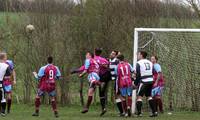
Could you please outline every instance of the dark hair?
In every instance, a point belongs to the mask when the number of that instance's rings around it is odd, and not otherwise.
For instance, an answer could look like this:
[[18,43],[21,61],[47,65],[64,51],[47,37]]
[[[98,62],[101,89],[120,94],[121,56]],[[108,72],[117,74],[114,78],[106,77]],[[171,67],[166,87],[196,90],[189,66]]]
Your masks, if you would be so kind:
[[124,61],[124,56],[125,55],[121,54],[117,56],[117,60],[118,58],[120,61]]
[[102,48],[96,48],[95,50],[95,54],[96,56],[100,56],[102,52]]
[[156,61],[158,61],[158,57],[155,55],[151,56],[154,57],[155,57]]
[[49,64],[53,63],[53,57],[51,56],[50,55],[47,59],[47,61]]
[[117,56],[119,52],[119,51],[114,50],[112,51],[116,53]]
[[147,54],[148,56],[147,52],[143,51],[138,52],[144,57],[142,58],[147,58]]
[[94,54],[92,52],[88,51],[89,52],[86,52],[90,54],[92,58],[94,58]]

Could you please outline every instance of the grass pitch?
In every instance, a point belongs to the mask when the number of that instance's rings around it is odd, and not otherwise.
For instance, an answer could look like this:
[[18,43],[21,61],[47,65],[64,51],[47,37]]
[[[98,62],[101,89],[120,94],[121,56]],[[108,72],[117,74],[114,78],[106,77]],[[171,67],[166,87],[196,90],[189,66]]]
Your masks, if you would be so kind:
[[156,118],[149,118],[147,113],[144,114],[143,117],[139,118],[135,117],[127,118],[118,117],[117,114],[117,112],[112,109],[109,109],[107,113],[103,117],[99,117],[100,111],[100,107],[96,107],[92,106],[88,114],[81,114],[80,111],[81,111],[81,107],[76,106],[60,107],[59,108],[59,113],[60,117],[58,118],[54,118],[52,111],[50,106],[44,105],[41,106],[40,116],[38,117],[33,117],[31,116],[34,110],[34,106],[28,105],[14,105],[12,109],[13,109],[11,113],[5,117],[0,117],[1,120],[124,120],[122,119],[129,120],[133,119],[136,120],[180,120],[200,120],[200,116],[199,112],[172,112],[172,115],[168,115],[167,112],[163,114]]

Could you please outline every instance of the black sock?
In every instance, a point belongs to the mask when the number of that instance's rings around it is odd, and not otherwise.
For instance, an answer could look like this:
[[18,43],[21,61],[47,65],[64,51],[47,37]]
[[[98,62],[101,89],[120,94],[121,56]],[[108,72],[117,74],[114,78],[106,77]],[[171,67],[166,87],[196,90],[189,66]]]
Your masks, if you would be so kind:
[[106,101],[105,97],[101,97],[103,98],[100,98],[101,106],[102,106],[102,110],[104,110],[105,109]]
[[4,113],[5,113],[6,107],[6,102],[2,102],[1,104],[2,108],[1,112]]
[[[120,101],[118,102],[116,102],[118,109],[122,115],[123,111],[122,102]],[[116,99],[116,101],[117,101],[117,100]]]
[[152,98],[150,101],[149,99],[149,104],[153,114],[156,112],[157,112],[155,106],[155,102]]
[[137,110],[139,115],[140,114],[141,114],[142,105],[142,101],[137,101],[136,104]]

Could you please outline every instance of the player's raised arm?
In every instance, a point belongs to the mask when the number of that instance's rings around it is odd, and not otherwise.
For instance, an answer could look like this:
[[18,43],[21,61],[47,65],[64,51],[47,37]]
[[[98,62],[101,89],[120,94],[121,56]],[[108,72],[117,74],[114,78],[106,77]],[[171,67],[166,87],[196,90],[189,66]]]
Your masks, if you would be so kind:
[[79,77],[83,77],[87,72],[88,68],[89,70],[90,64],[90,60],[88,59],[85,60],[84,68],[85,68],[81,74],[80,73]]

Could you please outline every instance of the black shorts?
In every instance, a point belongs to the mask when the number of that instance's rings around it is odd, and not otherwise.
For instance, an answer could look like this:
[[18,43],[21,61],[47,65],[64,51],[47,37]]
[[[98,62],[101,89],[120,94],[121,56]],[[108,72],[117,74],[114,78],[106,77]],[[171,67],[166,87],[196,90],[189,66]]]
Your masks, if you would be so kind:
[[111,80],[111,76],[110,71],[108,71],[102,75],[98,75],[100,76],[100,82],[109,82]]
[[149,82],[151,83],[140,83],[139,87],[137,91],[137,96],[142,96],[142,98],[145,94],[146,97],[150,97],[151,95],[152,88],[153,86],[153,82]]

